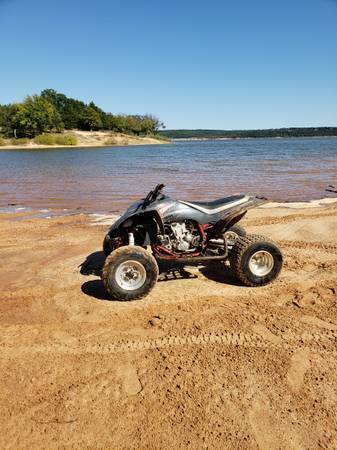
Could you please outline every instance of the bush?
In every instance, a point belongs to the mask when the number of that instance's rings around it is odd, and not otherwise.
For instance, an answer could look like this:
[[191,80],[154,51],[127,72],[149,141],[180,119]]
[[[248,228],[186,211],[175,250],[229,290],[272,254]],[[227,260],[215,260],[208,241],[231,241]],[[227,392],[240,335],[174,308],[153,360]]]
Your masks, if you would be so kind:
[[68,146],[77,145],[77,139],[75,135],[69,134],[43,134],[35,137],[35,141],[37,144],[44,145],[63,145]]
[[68,146],[77,145],[77,139],[75,135],[69,134],[61,134],[55,136],[55,140],[56,144],[60,145],[64,145]]
[[56,143],[55,136],[51,134],[43,134],[35,137],[34,142],[41,145],[53,145]]
[[29,139],[27,138],[14,138],[12,139],[11,140],[11,144],[14,145],[24,145],[28,143],[29,143]]
[[6,145],[6,141],[0,136],[0,146],[2,146]]
[[116,138],[112,137],[110,137],[106,139],[104,143],[104,145],[116,145],[118,144],[118,140],[117,142]]

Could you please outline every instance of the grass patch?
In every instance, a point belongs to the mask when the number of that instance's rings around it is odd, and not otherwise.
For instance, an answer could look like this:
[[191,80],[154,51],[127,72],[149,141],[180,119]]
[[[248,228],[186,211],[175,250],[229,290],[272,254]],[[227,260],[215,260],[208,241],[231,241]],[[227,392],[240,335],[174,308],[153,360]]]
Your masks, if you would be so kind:
[[77,145],[77,138],[75,135],[69,134],[60,134],[62,135],[57,135],[55,136],[55,140],[56,144],[61,145],[66,145],[68,146]]
[[29,139],[27,138],[15,138],[11,139],[10,143],[13,145],[24,145],[29,143]]
[[41,145],[55,145],[56,141],[55,136],[51,134],[43,134],[35,137],[34,142]]
[[121,133],[117,136],[111,135],[104,141],[104,145],[119,146],[128,146],[129,144],[129,138],[132,137],[130,138],[134,137],[133,135],[129,135],[121,134]]
[[0,146],[5,146],[6,145],[6,141],[0,136]]
[[106,145],[117,145],[118,143],[117,139],[113,137],[110,137],[106,139],[104,143]]
[[43,145],[63,145],[68,146],[77,145],[77,137],[71,134],[43,134],[35,137],[34,141],[38,144]]

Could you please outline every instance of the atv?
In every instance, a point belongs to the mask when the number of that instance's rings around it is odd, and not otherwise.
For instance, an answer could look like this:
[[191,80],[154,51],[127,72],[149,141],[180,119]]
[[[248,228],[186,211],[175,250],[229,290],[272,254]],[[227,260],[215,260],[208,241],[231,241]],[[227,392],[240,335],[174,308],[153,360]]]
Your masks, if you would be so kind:
[[145,198],[131,204],[124,214],[112,225],[105,237],[102,247],[106,257],[102,272],[102,280],[109,297],[123,301],[140,299],[149,293],[156,283],[159,273],[159,267],[174,268],[181,268],[185,266],[204,265],[217,261],[228,262],[235,277],[244,285],[253,287],[265,285],[273,281],[278,275],[282,266],[282,253],[274,243],[263,236],[248,234],[238,223],[249,209],[264,203],[266,199],[244,195],[235,195],[208,202],[180,201],[171,198],[163,193],[164,184],[158,184]]

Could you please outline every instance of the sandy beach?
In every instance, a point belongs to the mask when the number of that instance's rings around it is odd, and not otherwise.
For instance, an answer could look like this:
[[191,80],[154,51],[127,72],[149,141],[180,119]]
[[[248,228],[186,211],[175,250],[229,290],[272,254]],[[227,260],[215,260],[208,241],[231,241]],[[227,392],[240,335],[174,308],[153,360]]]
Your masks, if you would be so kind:
[[[117,146],[140,145],[153,145],[164,144],[170,141],[167,140],[145,136],[133,136],[121,133],[115,133],[107,131],[90,131],[72,130],[68,133],[75,136],[77,140],[77,144],[71,146],[71,148],[82,147],[96,147]],[[25,149],[30,150],[48,148],[67,148],[70,146],[64,145],[49,145],[49,146],[38,144],[31,140],[26,144],[12,145],[8,144],[0,146],[0,150],[21,149]]]
[[[187,269],[191,278],[167,279],[162,276],[151,294],[143,300],[129,303],[109,301],[98,276],[81,276],[79,266],[88,255],[101,250],[101,244],[107,225],[99,216],[75,215],[65,217],[35,218],[28,212],[0,214],[1,275],[0,330],[1,339],[0,404],[2,415],[1,448],[192,448],[333,448],[337,446],[336,417],[337,383],[336,345],[337,333],[337,203],[330,202],[299,209],[300,205],[267,207],[250,211],[243,223],[249,232],[265,234],[275,240],[284,252],[285,266],[279,279],[271,285],[261,288],[242,287],[231,278],[230,271],[221,265],[206,269]],[[103,255],[96,253],[93,260],[98,264]]]

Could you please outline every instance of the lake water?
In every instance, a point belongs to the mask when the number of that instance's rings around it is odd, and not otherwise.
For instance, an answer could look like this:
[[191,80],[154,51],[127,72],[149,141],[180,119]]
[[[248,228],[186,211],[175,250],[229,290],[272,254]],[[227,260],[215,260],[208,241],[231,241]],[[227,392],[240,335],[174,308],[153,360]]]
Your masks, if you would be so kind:
[[308,200],[330,196],[325,190],[327,184],[337,184],[337,138],[294,138],[290,139],[259,139],[192,141],[181,141],[166,145],[71,149],[17,150],[0,150],[0,208],[15,204],[36,208],[58,208],[77,209],[89,212],[119,212],[132,200],[143,196],[155,185],[162,182],[167,186],[166,192],[174,197],[187,200],[209,200],[241,192],[263,195],[275,200],[288,201]]

